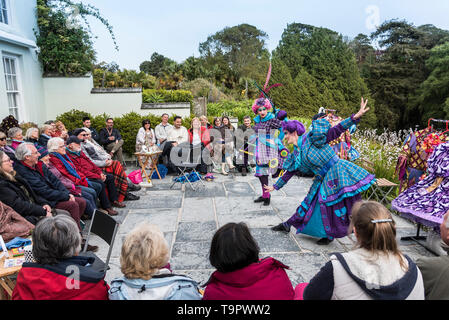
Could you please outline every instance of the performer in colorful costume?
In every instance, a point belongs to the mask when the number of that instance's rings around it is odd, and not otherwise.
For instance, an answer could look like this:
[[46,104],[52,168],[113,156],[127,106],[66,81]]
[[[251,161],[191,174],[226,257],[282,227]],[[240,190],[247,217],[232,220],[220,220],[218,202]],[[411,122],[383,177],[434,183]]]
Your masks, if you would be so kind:
[[279,110],[277,114],[268,111],[272,109],[272,103],[267,99],[263,98],[259,98],[255,102],[252,108],[253,112],[257,115],[254,119],[255,123],[253,129],[255,132],[254,139],[249,139],[255,141],[256,171],[255,176],[260,179],[262,191],[262,196],[255,200],[255,204],[263,202],[266,206],[270,204],[270,193],[265,191],[264,186],[268,185],[268,179],[269,175],[278,177],[284,161],[286,150],[283,145],[280,136],[283,120],[286,116],[285,111]]
[[308,194],[291,218],[287,221],[271,229],[275,231],[289,232],[291,225],[295,227],[298,233],[303,233],[319,238],[318,245],[328,244],[335,238],[341,238],[346,236],[350,222],[349,218],[354,203],[361,200],[361,193],[370,188],[375,180],[375,176],[351,162],[339,158],[329,144],[354,124],[358,123],[361,117],[370,109],[366,107],[367,102],[362,99],[361,108],[359,112],[334,127],[324,118],[313,121],[311,131],[306,134],[303,124],[296,120],[287,122],[283,127],[287,142],[294,145],[294,152],[285,160],[283,168],[286,172],[276,183],[273,187],[266,186],[265,191],[270,192],[281,189],[298,171],[306,173],[314,173],[315,177]]

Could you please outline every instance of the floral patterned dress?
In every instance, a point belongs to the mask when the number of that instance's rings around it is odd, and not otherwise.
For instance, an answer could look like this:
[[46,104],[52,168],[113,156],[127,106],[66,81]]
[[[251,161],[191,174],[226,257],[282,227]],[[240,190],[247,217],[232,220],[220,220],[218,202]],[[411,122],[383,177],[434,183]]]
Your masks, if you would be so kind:
[[399,195],[396,199],[392,201],[392,209],[396,210],[406,217],[424,225],[429,227],[433,227],[437,229],[442,222],[445,214],[449,209],[449,143],[445,143],[437,146],[427,162],[427,170],[428,176],[409,188]]

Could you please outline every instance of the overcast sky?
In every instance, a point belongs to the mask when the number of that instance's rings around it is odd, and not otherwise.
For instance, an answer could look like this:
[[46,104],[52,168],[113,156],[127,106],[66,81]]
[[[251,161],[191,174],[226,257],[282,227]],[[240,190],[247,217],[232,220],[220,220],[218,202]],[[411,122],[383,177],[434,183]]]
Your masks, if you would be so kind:
[[267,48],[271,51],[275,49],[287,24],[296,22],[329,28],[351,38],[360,33],[369,34],[374,31],[374,25],[393,18],[405,19],[415,25],[432,24],[440,28],[449,30],[449,0],[348,0],[342,1],[320,0],[231,0],[217,1],[193,0],[189,1],[173,0],[169,1],[151,0],[82,0],[83,3],[95,5],[113,27],[120,50],[115,52],[113,43],[106,30],[100,23],[92,21],[91,26],[94,34],[99,37],[94,42],[98,61],[117,62],[121,68],[125,68],[138,70],[141,62],[149,60],[152,53],[156,51],[180,63],[191,55],[199,56],[198,45],[209,36],[222,29],[244,23],[254,25],[268,34]]

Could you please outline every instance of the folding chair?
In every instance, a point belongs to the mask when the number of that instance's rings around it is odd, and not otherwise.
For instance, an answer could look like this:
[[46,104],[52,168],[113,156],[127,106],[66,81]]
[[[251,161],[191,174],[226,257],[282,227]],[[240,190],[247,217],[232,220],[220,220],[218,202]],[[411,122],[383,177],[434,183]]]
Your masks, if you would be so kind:
[[[91,268],[97,271],[105,273],[109,270],[109,261],[111,256],[112,250],[119,224],[113,217],[98,210],[95,210],[92,218],[87,237],[81,256],[90,257],[96,258]],[[91,232],[95,234],[104,240],[109,246],[109,250],[107,255],[106,262],[104,262],[96,255],[92,252],[87,252],[87,248],[89,241]]]
[[[388,180],[383,178],[376,178],[375,182],[372,187],[372,192],[370,196],[369,196],[367,200],[371,200],[374,197],[376,197],[376,200],[381,203],[387,202],[387,198],[390,193],[399,185]],[[363,168],[372,173],[374,173],[374,163],[370,161],[365,159],[361,159],[362,164],[361,165]]]
[[[172,156],[176,154],[171,154],[170,158],[179,171],[179,175],[173,179],[174,181],[170,188],[171,190],[176,183],[182,183],[188,182],[193,191],[197,190],[189,179],[189,170],[198,176],[199,178],[196,183],[200,182],[204,188],[205,185],[201,178],[201,175],[196,171],[196,167],[201,164],[202,151],[198,152],[191,148],[189,145],[172,148],[172,152],[177,152],[177,158]],[[190,158],[193,151],[192,160]]]

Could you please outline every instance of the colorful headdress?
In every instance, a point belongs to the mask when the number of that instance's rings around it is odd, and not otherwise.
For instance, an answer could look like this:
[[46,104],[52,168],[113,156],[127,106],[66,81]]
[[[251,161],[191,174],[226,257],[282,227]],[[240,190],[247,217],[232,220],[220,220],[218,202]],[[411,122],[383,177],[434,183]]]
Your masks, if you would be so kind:
[[283,85],[279,83],[273,85],[269,87],[268,86],[271,75],[272,66],[270,62],[268,73],[266,79],[265,85],[264,85],[263,89],[258,86],[256,82],[255,84],[257,88],[258,88],[261,93],[259,99],[257,99],[254,103],[252,107],[253,112],[257,115],[257,110],[261,107],[266,107],[268,111],[269,110],[273,107],[273,113],[277,114],[276,109],[276,108],[270,99],[268,95],[268,92],[273,88],[278,87]]
[[256,100],[252,107],[253,112],[257,115],[258,113],[258,109],[262,107],[264,107],[268,110],[270,110],[272,107],[271,103],[268,99],[262,98],[260,98]]

